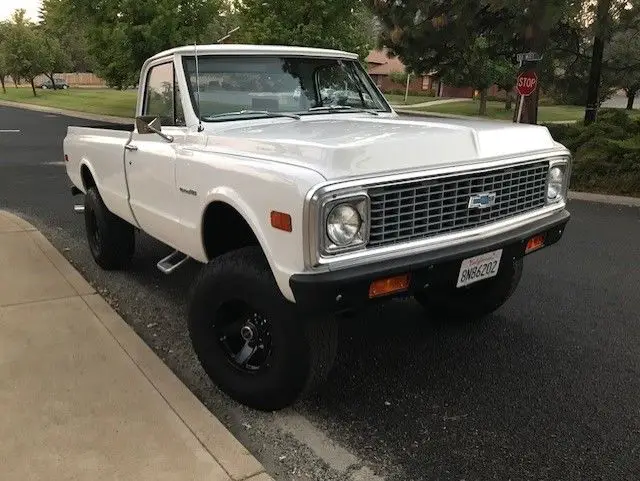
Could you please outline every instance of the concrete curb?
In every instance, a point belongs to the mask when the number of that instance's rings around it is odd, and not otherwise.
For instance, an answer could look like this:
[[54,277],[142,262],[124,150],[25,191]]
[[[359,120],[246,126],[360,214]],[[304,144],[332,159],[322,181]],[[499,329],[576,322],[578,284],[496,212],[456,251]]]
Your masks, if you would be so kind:
[[577,200],[591,202],[634,207],[640,207],[640,198],[600,194],[570,191],[569,196],[569,200]]
[[9,212],[0,210],[0,215],[21,228],[27,230],[29,235],[86,304],[126,354],[200,443],[222,467],[232,480],[237,481],[249,480],[274,481],[265,471],[262,465],[224,426],[175,375],[135,332],[109,305],[47,239],[29,223]]
[[36,111],[68,116],[90,120],[124,124],[133,124],[133,119],[131,118],[88,113],[51,107],[24,103],[10,101],[0,100],[0,106],[10,107]]

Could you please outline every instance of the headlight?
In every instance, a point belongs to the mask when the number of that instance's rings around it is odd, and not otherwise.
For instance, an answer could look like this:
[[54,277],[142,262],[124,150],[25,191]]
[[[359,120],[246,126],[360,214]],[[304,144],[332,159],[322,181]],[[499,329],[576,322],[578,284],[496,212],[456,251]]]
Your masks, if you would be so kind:
[[324,204],[322,209],[323,229],[320,250],[323,254],[335,254],[364,247],[368,239],[368,231],[369,199],[365,193],[338,197]]
[[567,182],[567,163],[552,165],[548,173],[547,192],[547,202],[549,204],[561,201],[566,196]]
[[355,240],[362,226],[362,220],[356,208],[349,204],[337,204],[330,212],[327,218],[327,234],[329,238],[336,246],[341,247],[346,246]]

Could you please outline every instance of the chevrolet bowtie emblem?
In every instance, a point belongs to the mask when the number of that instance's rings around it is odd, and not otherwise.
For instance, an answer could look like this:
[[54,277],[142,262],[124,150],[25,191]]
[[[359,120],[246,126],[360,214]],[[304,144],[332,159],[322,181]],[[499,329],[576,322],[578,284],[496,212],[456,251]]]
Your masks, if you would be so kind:
[[480,209],[487,208],[495,204],[497,195],[495,192],[487,192],[489,193],[484,193],[473,195],[469,198],[468,209]]

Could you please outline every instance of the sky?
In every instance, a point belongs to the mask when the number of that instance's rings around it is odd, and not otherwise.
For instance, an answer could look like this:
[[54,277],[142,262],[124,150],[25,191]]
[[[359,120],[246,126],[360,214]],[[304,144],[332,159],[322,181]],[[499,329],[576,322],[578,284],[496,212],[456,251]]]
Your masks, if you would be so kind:
[[27,11],[27,15],[31,20],[36,21],[38,17],[38,11],[40,6],[41,0],[0,0],[0,20],[8,19],[15,9],[22,8]]

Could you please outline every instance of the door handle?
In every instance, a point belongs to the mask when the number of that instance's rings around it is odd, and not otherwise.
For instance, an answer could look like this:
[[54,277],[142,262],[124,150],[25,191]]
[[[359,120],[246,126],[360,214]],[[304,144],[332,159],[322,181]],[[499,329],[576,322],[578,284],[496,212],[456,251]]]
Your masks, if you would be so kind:
[[137,151],[138,149],[138,147],[136,145],[132,144],[127,144],[126,146],[125,144],[125,149],[131,151]]

